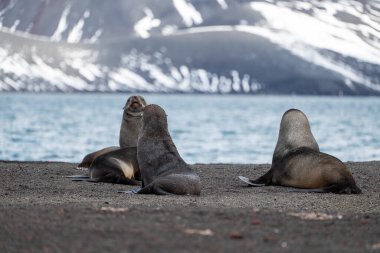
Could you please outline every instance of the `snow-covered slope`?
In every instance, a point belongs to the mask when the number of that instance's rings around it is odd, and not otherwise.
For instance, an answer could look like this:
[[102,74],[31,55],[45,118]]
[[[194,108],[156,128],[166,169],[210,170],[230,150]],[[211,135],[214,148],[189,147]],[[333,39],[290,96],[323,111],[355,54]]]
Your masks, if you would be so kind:
[[148,1],[113,0],[112,4],[99,0],[38,0],[34,1],[6,0],[0,2],[0,91],[120,91],[175,92],[290,94],[380,95],[380,0],[367,1],[341,0],[336,1],[302,0],[281,1],[183,0]]

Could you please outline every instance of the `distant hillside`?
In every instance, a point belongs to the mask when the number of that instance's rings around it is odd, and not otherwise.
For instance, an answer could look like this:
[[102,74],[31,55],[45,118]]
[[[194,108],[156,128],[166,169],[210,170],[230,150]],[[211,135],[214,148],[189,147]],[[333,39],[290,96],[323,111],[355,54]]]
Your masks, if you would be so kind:
[[284,1],[206,0],[165,0],[160,1],[100,0],[2,0],[0,4],[0,91],[124,91],[282,94],[357,95],[380,95],[380,1],[355,1],[351,0],[325,1],[313,0],[309,1],[293,0]]

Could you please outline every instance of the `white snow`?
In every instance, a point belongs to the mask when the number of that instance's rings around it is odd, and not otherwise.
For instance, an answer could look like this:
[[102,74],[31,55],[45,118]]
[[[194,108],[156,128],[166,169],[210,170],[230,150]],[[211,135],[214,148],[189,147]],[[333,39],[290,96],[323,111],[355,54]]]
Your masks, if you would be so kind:
[[[81,90],[90,90],[91,88],[84,80],[78,77],[69,75],[62,71],[61,69],[53,67],[47,63],[37,54],[36,50],[32,48],[32,53],[31,55],[32,61],[30,64],[20,53],[8,53],[6,49],[0,47],[0,71],[9,76],[13,76],[17,79],[12,81],[7,80],[7,84],[13,87],[17,87],[16,83],[20,80],[26,79],[31,80],[43,80],[55,86],[60,90],[65,91],[70,87]],[[19,89],[22,86],[18,86]]]
[[9,31],[12,33],[16,31],[18,24],[19,26],[20,21],[21,20],[17,19],[12,26]]
[[228,7],[227,2],[226,4],[225,0],[217,0],[218,4],[220,5],[222,9],[227,9]]
[[185,25],[188,27],[192,26],[193,24],[198,25],[202,23],[203,19],[201,15],[189,1],[185,0],[173,0],[173,3],[178,12],[181,16]]
[[86,41],[86,42],[91,43],[96,43],[101,35],[102,33],[102,29],[98,29],[91,38]]
[[60,41],[62,38],[62,33],[66,30],[68,25],[67,22],[67,17],[70,11],[71,7],[71,5],[69,4],[67,4],[62,14],[58,24],[57,27],[57,28],[51,37],[51,40],[54,41]]
[[6,12],[14,7],[17,1],[18,0],[11,0],[11,1],[4,9],[0,10],[0,17],[3,16],[4,12],[5,14]]
[[82,30],[84,25],[84,19],[80,19],[76,25],[73,28],[69,34],[67,40],[68,43],[78,43],[81,39],[83,32]]
[[250,76],[248,74],[244,74],[242,82],[243,91],[246,93],[249,93],[250,91],[250,86],[249,82]]
[[167,36],[175,36],[189,34],[205,33],[216,32],[224,32],[233,31],[235,30],[235,26],[203,26],[199,27],[195,27],[184,29],[179,30],[176,32],[172,34],[168,34]]
[[111,85],[111,89],[117,90],[124,86],[130,89],[134,90],[155,91],[154,87],[151,86],[144,78],[130,70],[126,68],[119,68],[115,70],[111,72],[110,71],[109,77],[113,83]]
[[236,70],[232,70],[231,72],[233,84],[232,82],[232,88],[235,92],[239,92],[241,91],[240,86],[241,81],[239,76],[239,72]]
[[21,84],[7,77],[4,80],[4,81],[8,86],[12,87],[13,90],[19,90],[21,88]]
[[85,81],[78,77],[70,76],[65,73],[59,69],[52,67],[44,62],[42,58],[40,58],[33,50],[32,54],[32,58],[35,64],[30,66],[34,75],[39,76],[54,85],[55,85],[62,90],[66,90],[67,86],[72,87],[75,89],[84,90],[88,89],[88,85]]
[[[223,26],[197,27],[180,30],[169,36],[174,36],[187,34],[234,31],[244,32],[261,36],[267,38],[272,42],[288,50],[295,55],[305,60],[335,72],[344,77],[348,87],[353,88],[352,82],[360,83],[368,87],[376,90],[380,90],[380,84],[375,83],[355,69],[319,52],[320,49],[327,49],[342,55],[352,57],[362,61],[375,64],[380,66],[380,40],[373,39],[369,41],[371,37],[380,38],[380,32],[372,27],[380,26],[371,20],[365,15],[360,13],[353,5],[328,2],[319,2],[314,4],[323,7],[322,9],[314,8],[315,17],[309,15],[299,11],[293,10],[283,2],[278,6],[269,3],[261,2],[252,2],[251,7],[262,14],[267,19],[256,26],[241,25],[233,26]],[[347,12],[358,17],[367,22],[362,24],[352,24],[341,21],[334,16],[338,10]],[[296,3],[297,9],[306,10],[313,7],[312,4],[305,2]],[[222,90],[225,91],[229,90],[229,84],[226,79],[222,79]],[[359,31],[368,37],[367,42],[360,37]],[[255,84],[250,87],[255,90],[260,88],[262,84]],[[245,81],[245,90],[250,89]],[[237,87],[236,83],[233,87]]]
[[[327,49],[348,56],[353,57],[371,63],[380,64],[380,50],[368,44],[359,37],[356,30],[351,30],[348,24],[338,19],[333,16],[339,9],[350,12],[360,17],[366,17],[357,12],[354,12],[354,8],[349,8],[342,5],[331,3],[325,3],[324,6],[329,11],[320,11],[316,13],[314,17],[302,12],[294,11],[284,6],[278,6],[262,2],[254,2],[250,5],[255,11],[259,11],[266,19],[266,23],[261,23],[260,27],[266,28],[271,34],[279,38],[287,37],[286,43],[288,47],[290,43],[300,43],[321,49]],[[375,34],[380,35],[377,31],[369,26],[364,26],[369,30]],[[370,24],[374,26],[377,24]]]
[[141,19],[135,24],[134,29],[137,34],[141,37],[145,39],[149,37],[150,37],[149,31],[153,28],[158,27],[161,23],[162,22],[158,19],[155,19],[153,13],[149,8],[145,8],[144,11],[146,15],[146,16]]
[[178,30],[177,26],[173,25],[168,25],[164,26],[161,32],[162,32],[162,34],[166,36],[166,35],[170,35],[174,33]]
[[[88,81],[92,82],[100,77],[104,77],[102,66],[94,63],[98,57],[98,53],[91,50],[86,50],[80,49],[82,50],[73,50],[67,51],[67,50],[60,52],[65,56],[65,60],[64,64],[78,71],[80,75],[84,77]],[[65,68],[62,65],[61,68]]]
[[83,28],[85,21],[90,15],[90,11],[88,10],[86,10],[83,15],[83,16],[73,28],[69,34],[67,40],[68,43],[76,43],[80,42],[81,39],[83,34]]

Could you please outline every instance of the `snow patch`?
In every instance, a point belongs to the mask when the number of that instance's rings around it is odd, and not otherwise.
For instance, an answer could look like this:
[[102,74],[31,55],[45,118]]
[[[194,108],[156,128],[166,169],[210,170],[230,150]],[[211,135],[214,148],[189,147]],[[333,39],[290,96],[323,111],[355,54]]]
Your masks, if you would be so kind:
[[150,91],[155,91],[153,87],[147,83],[147,82],[144,78],[130,70],[126,68],[118,68],[118,69],[109,73],[109,77],[113,83],[112,83],[110,87],[115,90],[119,89],[124,86],[128,88],[128,90],[139,91],[139,90]]
[[[366,43],[358,34],[356,30],[352,30],[350,25],[335,18],[334,14],[339,10],[354,14],[364,19],[366,16],[357,12],[354,8],[349,8],[343,4],[335,5],[331,3],[323,5],[327,11],[321,11],[316,13],[314,17],[302,12],[294,11],[287,7],[283,6],[278,6],[262,2],[253,2],[251,5],[252,9],[259,12],[263,15],[267,22],[262,22],[260,26],[268,30],[268,33],[278,34],[277,38],[288,36],[287,43],[300,43],[317,48],[330,50],[335,52],[371,63],[380,65],[380,50]],[[380,37],[380,33],[369,26],[364,26],[370,31]],[[371,23],[372,26],[380,26],[377,24]]]
[[97,42],[102,33],[102,29],[98,29],[91,38],[86,41],[86,42],[91,43],[92,43],[92,44]]
[[58,23],[57,28],[51,37],[51,40],[54,41],[59,41],[62,39],[62,35],[65,30],[67,29],[68,25],[67,21],[67,17],[70,11],[71,7],[71,6],[69,3],[65,8]]
[[227,2],[226,4],[225,0],[217,0],[218,4],[220,5],[222,9],[227,9],[228,7]]
[[192,26],[193,24],[197,25],[202,24],[203,20],[201,15],[189,1],[185,0],[173,0],[173,3],[178,12],[181,16],[185,25],[188,27]]
[[236,26],[203,26],[201,27],[195,27],[179,30],[176,32],[172,34],[168,34],[168,36],[176,36],[190,34],[204,33],[217,32],[227,32],[236,30],[235,27]]
[[89,17],[90,13],[88,10],[86,10],[83,15],[83,16],[73,28],[69,34],[67,40],[68,43],[77,43],[81,40],[83,33],[83,27],[86,19]]
[[164,27],[163,28],[161,32],[164,36],[170,35],[174,33],[178,30],[177,26],[173,25],[167,25]]
[[9,31],[12,33],[14,33],[16,30],[20,22],[20,21],[21,20],[17,19],[12,26]]
[[144,11],[146,15],[146,16],[141,19],[135,24],[134,29],[137,34],[142,38],[146,39],[146,38],[150,37],[149,31],[153,28],[158,27],[161,23],[162,22],[158,19],[155,19],[153,13],[149,8],[145,8]]

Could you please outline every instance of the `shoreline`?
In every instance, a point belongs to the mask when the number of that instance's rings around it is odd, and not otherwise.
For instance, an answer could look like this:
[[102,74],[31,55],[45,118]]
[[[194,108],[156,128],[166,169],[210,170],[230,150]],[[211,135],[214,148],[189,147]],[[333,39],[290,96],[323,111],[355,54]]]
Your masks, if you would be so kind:
[[1,252],[103,252],[107,251],[128,252],[132,251],[157,252],[179,251],[184,252],[204,251],[229,252],[237,249],[241,251],[288,252],[319,252],[323,251],[336,252],[377,252],[380,248],[380,161],[358,162],[348,162],[347,164],[363,194],[355,195],[341,195],[329,193],[301,193],[289,192],[289,188],[272,186],[264,187],[247,187],[236,176],[241,175],[253,178],[260,176],[269,169],[270,164],[197,164],[191,165],[201,178],[202,186],[201,196],[166,196],[117,194],[118,190],[133,189],[137,187],[102,183],[74,182],[64,176],[84,173],[74,168],[78,164],[61,162],[48,162],[0,161],[0,178],[4,181],[0,185],[0,224]]

